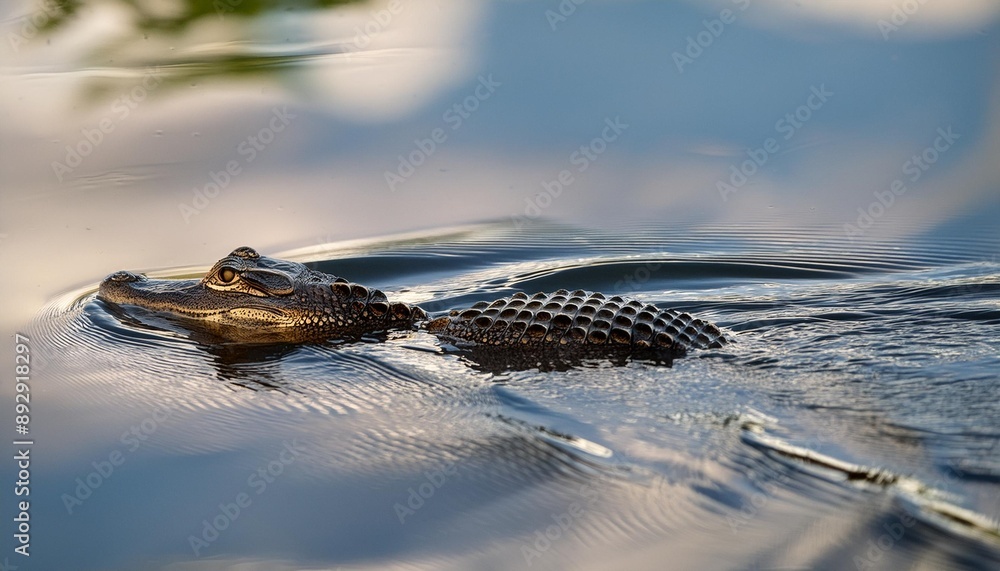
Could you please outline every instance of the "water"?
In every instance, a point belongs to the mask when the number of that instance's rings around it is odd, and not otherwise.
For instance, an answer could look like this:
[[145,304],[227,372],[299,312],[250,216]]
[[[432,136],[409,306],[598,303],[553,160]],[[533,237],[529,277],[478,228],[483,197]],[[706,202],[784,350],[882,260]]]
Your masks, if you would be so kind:
[[[2,462],[4,562],[26,569],[992,569],[1000,566],[1000,305],[998,12],[991,2],[926,3],[903,19],[886,0],[860,6],[758,2],[501,3],[448,1],[426,4],[307,2],[258,11],[255,3],[146,3],[141,13],[123,3],[4,6],[0,251],[6,363],[15,366],[15,332],[27,336],[31,360],[29,435],[14,435],[15,384],[5,382],[2,423],[7,438],[31,438],[30,497],[16,496],[17,462]],[[565,370],[485,371],[424,333],[394,334],[379,342],[249,347],[201,344],[181,330],[161,331],[123,318],[93,297],[99,280],[124,268],[158,277],[193,277],[240,244],[346,277],[438,314],[519,291],[598,290],[688,311],[723,327],[734,343],[676,360],[672,365],[588,363]],[[30,500],[30,559],[15,552],[16,501]]]
[[[655,566],[665,558],[722,568],[843,568],[864,560],[877,568],[898,568],[919,561],[934,568],[989,567],[1000,558],[997,443],[1000,266],[968,251],[964,260],[930,244],[882,246],[845,255],[837,248],[800,246],[795,254],[775,255],[783,238],[744,228],[744,244],[717,242],[705,253],[717,229],[656,231],[646,228],[624,237],[565,226],[539,226],[514,230],[501,223],[341,250],[336,244],[283,255],[385,290],[437,313],[511,293],[582,286],[682,308],[727,327],[735,342],[721,350],[703,351],[665,367],[635,361],[619,368],[600,362],[562,371],[482,372],[423,333],[393,335],[385,342],[257,348],[205,346],[180,334],[124,323],[93,298],[94,286],[58,301],[36,323],[46,388],[60,395],[61,406],[48,406],[37,440],[63,443],[56,460],[41,460],[39,488],[53,491],[35,510],[56,523],[61,548],[95,562],[92,568],[148,568],[175,562],[234,568],[244,560],[265,568],[390,566],[407,562],[426,568]],[[74,487],[117,450],[124,461],[89,494]],[[243,492],[250,502],[231,520],[224,509]],[[255,472],[268,466],[276,472],[270,484]]]

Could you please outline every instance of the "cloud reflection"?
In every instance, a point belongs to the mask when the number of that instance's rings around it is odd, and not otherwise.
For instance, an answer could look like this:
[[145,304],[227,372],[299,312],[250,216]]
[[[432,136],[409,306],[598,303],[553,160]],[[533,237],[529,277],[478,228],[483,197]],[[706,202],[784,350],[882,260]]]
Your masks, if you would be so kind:
[[936,37],[962,34],[988,27],[1000,13],[1000,4],[992,0],[816,0],[792,2],[785,0],[688,0],[692,4],[710,11],[715,11],[747,4],[746,19],[753,25],[796,37],[804,37],[808,35],[800,26],[804,24],[827,24],[848,26],[855,32],[868,36],[885,37],[885,23],[907,32],[899,35],[908,39]]

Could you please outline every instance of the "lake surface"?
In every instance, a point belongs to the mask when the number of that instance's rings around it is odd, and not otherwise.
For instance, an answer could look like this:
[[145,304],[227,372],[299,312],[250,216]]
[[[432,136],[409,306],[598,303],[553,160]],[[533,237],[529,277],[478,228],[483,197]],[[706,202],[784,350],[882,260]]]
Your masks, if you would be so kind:
[[[14,374],[3,384],[2,429],[12,443],[0,471],[4,483],[1,561],[26,569],[993,569],[1000,566],[1000,126],[1000,9],[989,2],[788,5],[779,2],[300,2],[262,11],[252,2],[198,3],[13,3],[3,8],[0,258],[4,267],[4,357],[15,372],[18,332],[31,356],[29,434],[16,434]],[[421,331],[378,342],[250,347],[202,344],[184,333],[142,327],[93,298],[100,279],[123,268],[159,277],[193,277],[240,244],[364,284],[438,315],[520,291],[595,290],[680,309],[721,325],[733,343],[662,364],[593,362],[562,370],[485,371]],[[17,553],[18,501],[30,500],[30,558]],[[30,447],[30,484],[20,486],[16,454]]]

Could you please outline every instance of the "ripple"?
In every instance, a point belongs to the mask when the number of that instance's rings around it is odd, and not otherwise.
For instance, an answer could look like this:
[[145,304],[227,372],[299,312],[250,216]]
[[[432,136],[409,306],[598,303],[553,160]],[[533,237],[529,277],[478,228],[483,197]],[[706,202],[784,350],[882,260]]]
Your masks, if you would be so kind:
[[[376,288],[437,313],[521,291],[581,288],[625,295],[691,312],[729,327],[735,342],[720,351],[704,351],[669,368],[640,363],[493,374],[476,371],[425,333],[401,334],[376,343],[250,346],[205,343],[168,324],[140,323],[94,299],[93,283],[52,301],[32,326],[51,409],[112,437],[162,405],[177,415],[149,440],[169,469],[181,471],[180,456],[204,460],[203,479],[243,461],[249,471],[282,439],[300,438],[310,449],[298,468],[313,487],[288,484],[291,491],[335,512],[340,502],[392,504],[426,481],[426,474],[453,467],[447,484],[403,535],[381,521],[394,514],[365,507],[349,516],[401,544],[449,538],[469,550],[431,554],[427,560],[449,565],[515,558],[575,502],[587,510],[551,561],[579,567],[574,553],[585,553],[600,568],[600,545],[618,553],[626,544],[652,561],[705,549],[762,567],[823,566],[905,516],[919,522],[898,553],[927,553],[944,567],[959,559],[946,551],[959,545],[991,556],[996,550],[996,524],[987,513],[997,481],[994,431],[983,429],[995,415],[1000,342],[1000,268],[983,254],[996,244],[984,237],[963,250],[957,242],[922,243],[920,239],[851,244],[836,235],[836,228],[775,231],[766,227],[649,228],[628,236],[548,224],[515,231],[506,224],[485,224],[314,246],[280,254]],[[103,440],[79,432],[64,445],[70,448],[96,447],[104,455]],[[154,270],[157,277],[197,277],[213,260],[204,266]],[[792,441],[775,436],[789,419],[810,419]],[[937,473],[962,474],[945,491],[929,484]],[[499,546],[486,554],[481,529]],[[738,540],[721,545],[717,538],[736,531]],[[336,519],[326,522],[342,532],[348,524]]]

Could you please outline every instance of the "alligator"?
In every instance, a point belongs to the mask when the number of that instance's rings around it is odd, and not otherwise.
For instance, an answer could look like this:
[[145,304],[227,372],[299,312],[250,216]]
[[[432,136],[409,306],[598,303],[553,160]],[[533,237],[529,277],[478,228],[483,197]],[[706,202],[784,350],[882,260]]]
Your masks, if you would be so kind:
[[513,295],[432,318],[420,306],[389,300],[383,292],[340,277],[312,270],[300,263],[263,256],[250,247],[239,247],[217,262],[203,279],[156,280],[125,270],[108,275],[99,286],[98,299],[120,308],[134,308],[183,323],[186,328],[197,328],[229,342],[248,343],[351,341],[395,331],[426,330],[449,346],[469,353],[476,362],[513,368],[548,362],[573,362],[587,358],[619,360],[648,359],[668,363],[692,349],[720,348],[728,341],[717,326],[673,309],[664,309],[632,299],[581,290]]

